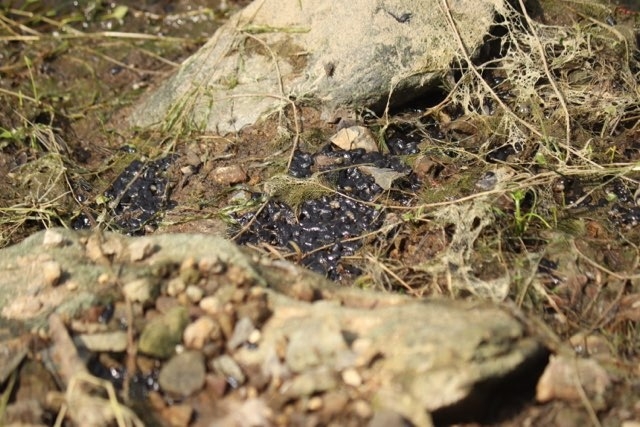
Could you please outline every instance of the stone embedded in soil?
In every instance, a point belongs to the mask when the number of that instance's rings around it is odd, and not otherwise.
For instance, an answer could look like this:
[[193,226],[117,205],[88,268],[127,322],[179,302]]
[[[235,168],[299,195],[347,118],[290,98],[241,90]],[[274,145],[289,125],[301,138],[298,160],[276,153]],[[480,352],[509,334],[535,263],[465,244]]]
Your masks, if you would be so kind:
[[203,387],[205,382],[205,362],[202,354],[198,351],[186,351],[174,356],[164,364],[160,371],[158,378],[158,383],[163,391],[173,397],[182,398],[188,397]]
[[52,261],[48,261],[41,264],[43,281],[45,285],[50,286],[54,286],[58,285],[62,276],[63,272],[61,267],[58,262]]
[[219,327],[214,320],[205,315],[199,318],[185,328],[183,336],[184,343],[186,347],[196,349],[202,349],[207,341],[208,341],[214,328]]
[[236,361],[228,355],[222,355],[210,361],[211,368],[216,372],[224,376],[229,384],[235,389],[245,383],[246,377],[244,373]]
[[[225,272],[218,279],[231,282],[217,288],[198,304],[210,308],[212,319],[226,319],[224,332],[221,324],[215,340],[205,343],[200,353],[206,355],[210,381],[219,391],[224,380],[232,389],[245,384],[256,393],[261,406],[274,405],[273,411],[284,409],[276,403],[285,394],[296,401],[291,407],[305,409],[304,401],[322,390],[322,407],[315,413],[319,416],[333,408],[369,414],[370,408],[352,406],[359,398],[376,404],[374,411],[391,410],[417,425],[428,425],[428,413],[454,405],[466,410],[470,392],[478,385],[508,386],[505,379],[518,370],[547,358],[546,350],[531,332],[508,311],[489,303],[454,301],[419,301],[403,296],[339,287],[318,275],[281,261],[258,260],[224,239],[199,235],[157,235],[145,237],[160,249],[147,258],[132,263],[128,255],[92,259],[86,250],[87,235],[59,229],[68,243],[59,247],[43,247],[41,232],[15,246],[0,250],[0,278],[5,292],[0,293],[0,304],[3,314],[19,300],[33,300],[33,283],[38,282],[43,312],[27,319],[28,325],[41,320],[46,307],[71,318],[79,307],[95,305],[95,298],[106,290],[118,290],[116,280],[98,281],[99,276],[116,271],[124,277],[154,277],[165,285],[177,265],[196,265],[201,258],[215,256],[225,265]],[[190,309],[174,305],[176,300],[164,296],[157,298],[174,301],[166,312],[160,311],[143,327],[138,342],[138,366],[143,354],[162,359],[169,358],[183,339],[189,316],[203,316],[206,311],[190,303]],[[263,302],[270,316],[259,316],[260,322],[251,321],[261,331],[256,344],[236,346],[231,358],[224,340],[233,336],[242,307],[255,300]],[[69,280],[77,281],[80,292],[66,293],[64,287],[42,287],[38,267],[42,254],[59,263]],[[116,240],[126,249],[133,238],[104,232],[98,241]],[[315,297],[297,299],[292,287],[302,281]],[[125,303],[117,303],[114,318],[126,321]],[[172,266],[168,276],[156,276],[157,266]],[[150,359],[145,372],[150,374],[157,362]],[[221,400],[233,399],[234,393],[226,393]],[[25,273],[15,275],[18,262]],[[355,368],[360,378],[346,373]],[[347,399],[343,399],[340,390],[348,390]],[[139,310],[135,320],[145,319]],[[486,397],[493,395],[489,388]]]
[[232,165],[230,166],[224,166],[216,168],[211,174],[211,179],[218,184],[223,185],[228,185],[237,184],[246,181],[248,177],[246,173],[240,165]]
[[551,357],[548,365],[538,382],[536,390],[536,399],[540,402],[547,402],[554,399],[559,399],[574,402],[582,402],[585,394],[593,408],[597,410],[603,410],[607,408],[607,394],[613,385],[612,379],[605,369],[594,359],[587,359],[574,356],[557,355]]
[[256,330],[251,320],[247,317],[242,317],[236,324],[232,335],[229,339],[227,343],[227,347],[232,351],[244,343],[247,342],[252,333]]
[[194,411],[192,407],[188,405],[184,404],[175,404],[167,407],[162,410],[162,419],[166,421],[171,427],[187,427],[192,420]]
[[188,323],[188,314],[186,308],[179,306],[171,309],[165,314],[148,322],[143,329],[139,339],[138,350],[144,354],[162,359],[170,357],[175,351],[175,346],[181,343],[184,329]]
[[316,393],[324,392],[335,389],[338,384],[337,374],[324,366],[318,368],[307,370],[303,373],[295,376],[290,380],[284,382],[279,391],[286,396],[292,398],[296,398],[310,396]]
[[[381,112],[385,106],[405,103],[431,90],[438,84],[459,54],[460,47],[439,0],[396,0],[388,4],[363,0],[351,0],[348,5],[337,5],[323,0],[307,0],[303,2],[274,0],[253,1],[243,10],[230,18],[198,52],[185,61],[175,75],[135,109],[130,119],[134,127],[156,125],[175,118],[170,116],[180,109],[180,117],[201,130],[223,134],[236,131],[299,98],[325,109],[327,119],[333,119],[339,109],[370,107]],[[490,30],[497,14],[506,14],[503,0],[458,0],[447,5],[456,22],[455,27],[469,52],[476,52]],[[243,49],[238,47],[251,44],[261,45],[261,49]],[[263,31],[276,28],[285,31]]]
[[123,287],[123,292],[129,301],[140,303],[144,305],[152,303],[157,296],[159,291],[159,283],[153,279],[147,278],[139,278],[126,283]]
[[122,352],[127,349],[128,339],[126,331],[115,331],[111,332],[90,334],[82,334],[74,337],[74,340],[81,346],[93,352]]

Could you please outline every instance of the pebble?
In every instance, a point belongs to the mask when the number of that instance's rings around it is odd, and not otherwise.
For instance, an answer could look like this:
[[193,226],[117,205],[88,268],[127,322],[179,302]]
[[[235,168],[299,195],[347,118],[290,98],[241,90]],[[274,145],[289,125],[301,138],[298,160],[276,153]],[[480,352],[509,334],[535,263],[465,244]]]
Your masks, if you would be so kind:
[[226,391],[228,383],[224,376],[219,375],[210,374],[206,376],[207,389],[212,391],[214,397],[218,397],[219,398],[223,397]]
[[357,415],[361,418],[369,418],[373,415],[373,411],[370,404],[364,400],[358,399],[352,403],[353,409],[356,415]]
[[62,269],[59,263],[52,261],[49,261],[42,263],[41,268],[43,280],[45,285],[50,286],[55,286],[59,284],[62,276]]
[[344,411],[349,401],[349,397],[344,391],[340,390],[336,390],[332,391],[325,393],[323,401],[324,411],[329,414],[342,414]]
[[247,317],[242,317],[236,324],[233,333],[229,339],[227,343],[227,348],[232,351],[244,343],[247,342],[250,336],[254,332],[255,328],[251,320]]
[[208,316],[202,316],[195,321],[187,326],[184,331],[183,338],[184,345],[188,348],[191,348],[201,350],[210,338],[211,333],[214,329],[216,325],[216,322]]
[[181,343],[183,332],[189,321],[187,310],[184,307],[178,306],[170,309],[167,313],[156,318],[148,322],[143,329],[139,341],[138,348],[141,353],[162,359],[170,357],[175,351],[175,347]]
[[131,262],[141,261],[147,258],[155,252],[156,248],[152,242],[148,239],[143,238],[139,238],[133,240],[128,246],[130,257]]
[[196,260],[191,257],[185,259],[181,264],[180,269],[179,276],[183,281],[187,285],[195,284],[199,281],[200,277],[200,272],[199,272]]
[[190,285],[186,288],[185,293],[187,297],[192,303],[196,304],[200,301],[201,301],[204,295],[204,291],[199,287],[194,285]]
[[368,427],[403,427],[407,424],[404,418],[399,414],[395,412],[387,410],[378,411],[373,414],[373,416],[368,425]]
[[212,172],[211,176],[214,181],[219,184],[224,185],[230,185],[239,183],[243,182],[247,180],[247,175],[240,165],[232,165],[228,166],[222,166],[217,168]]
[[323,406],[323,400],[322,398],[318,396],[313,396],[315,397],[310,398],[308,402],[307,403],[307,410],[312,411],[316,411],[322,408]]
[[223,307],[222,303],[218,297],[212,296],[206,296],[200,301],[199,306],[202,310],[211,315],[216,315],[222,311]]
[[124,352],[127,348],[128,340],[126,331],[115,331],[113,332],[90,334],[82,334],[75,337],[74,340],[82,346],[91,351],[96,352]]
[[47,229],[44,234],[43,241],[42,245],[46,247],[59,247],[64,246],[65,240],[62,234],[55,230],[51,229]]
[[359,387],[362,383],[362,379],[360,375],[356,370],[352,368],[348,368],[343,371],[342,372],[341,376],[345,384],[354,387]]
[[127,283],[123,287],[123,293],[128,300],[132,302],[138,302],[144,305],[153,301],[157,295],[159,287],[146,278],[139,278],[141,279],[136,279]]
[[178,295],[183,292],[186,288],[186,285],[184,281],[179,277],[175,277],[175,278],[170,279],[167,284],[167,294],[170,296],[174,297]]
[[210,365],[214,371],[224,376],[229,384],[235,389],[245,383],[246,377],[239,366],[233,358],[225,354],[211,360]]
[[187,427],[190,423],[193,416],[194,411],[192,407],[188,405],[184,404],[175,404],[165,408],[162,412],[162,418],[172,427]]
[[198,267],[201,273],[206,274],[220,274],[225,271],[226,267],[223,261],[216,255],[211,256],[200,259],[198,263]]
[[174,397],[181,398],[186,398],[204,387],[206,373],[204,359],[202,355],[199,351],[185,351],[174,356],[161,368],[158,378],[158,383],[163,391]]
[[310,396],[316,393],[324,392],[330,390],[335,389],[338,385],[335,375],[327,368],[323,366],[314,370],[309,370],[295,377],[291,380],[284,383],[281,388],[281,392],[286,396],[291,398],[295,398],[303,396]]

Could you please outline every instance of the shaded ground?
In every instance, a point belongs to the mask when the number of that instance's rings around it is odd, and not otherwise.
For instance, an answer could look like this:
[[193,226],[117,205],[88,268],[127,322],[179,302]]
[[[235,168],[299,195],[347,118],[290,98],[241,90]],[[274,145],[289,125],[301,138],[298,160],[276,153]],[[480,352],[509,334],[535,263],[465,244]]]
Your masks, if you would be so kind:
[[[300,106],[296,113],[302,120],[298,136],[291,108],[238,135],[219,137],[176,126],[168,132],[131,132],[124,123],[131,103],[170,72],[215,30],[227,12],[206,2],[154,2],[126,5],[127,10],[93,1],[83,7],[14,3],[2,9],[0,96],[0,244],[7,246],[42,228],[57,225],[75,228],[97,227],[135,234],[162,232],[200,232],[239,237],[261,252],[314,266],[347,286],[382,289],[421,297],[435,294],[453,298],[485,297],[512,302],[545,321],[562,341],[582,333],[583,341],[573,339],[577,353],[597,353],[618,372],[615,397],[605,405],[593,405],[602,425],[619,425],[621,421],[640,419],[638,384],[638,307],[640,284],[638,164],[640,160],[637,23],[632,3],[621,9],[606,5],[583,8],[564,2],[542,3],[530,13],[543,23],[571,25],[577,33],[553,27],[540,27],[550,39],[566,32],[576,37],[576,45],[545,44],[551,71],[569,101],[567,108],[560,109],[548,76],[538,76],[529,102],[519,91],[518,83],[527,83],[525,64],[519,81],[508,63],[490,62],[504,53],[500,45],[505,28],[496,28],[496,38],[476,65],[487,62],[482,77],[519,118],[504,122],[499,101],[488,96],[477,79],[466,93],[448,91],[473,79],[466,67],[451,74],[451,85],[420,105],[379,117],[366,111],[354,116],[354,121],[369,127],[377,141],[385,143],[384,157],[412,168],[411,178],[419,185],[397,179],[388,191],[378,184],[369,199],[357,196],[354,186],[361,182],[374,185],[346,160],[331,146],[328,139],[347,123],[327,124],[309,107]],[[332,259],[315,257],[325,247],[303,248],[301,240],[261,233],[275,217],[290,217],[289,223],[303,224],[305,203],[320,196],[349,196],[385,215],[374,227],[327,240],[354,247]],[[559,400],[544,404],[530,404],[498,422],[502,425],[583,425],[592,421],[589,402],[567,403]],[[300,179],[335,168],[357,174],[352,184],[340,176],[303,186]],[[291,157],[294,170],[310,162],[309,171],[281,184],[272,177],[286,174]],[[275,207],[265,220],[253,220],[253,212],[269,213],[269,197],[290,207]],[[467,280],[468,287],[451,288],[452,277]],[[293,198],[280,188],[302,188]],[[292,157],[292,141],[298,141],[298,151]],[[570,114],[570,139],[564,124]],[[368,166],[380,159],[364,158]],[[241,5],[228,1],[231,11]]]

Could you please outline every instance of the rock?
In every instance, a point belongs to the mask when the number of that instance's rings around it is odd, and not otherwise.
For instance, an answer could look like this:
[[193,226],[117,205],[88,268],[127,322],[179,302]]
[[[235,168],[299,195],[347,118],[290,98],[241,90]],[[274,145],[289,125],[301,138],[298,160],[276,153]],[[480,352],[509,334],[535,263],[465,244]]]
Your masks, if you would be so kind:
[[198,286],[194,285],[190,285],[185,289],[185,293],[187,297],[190,302],[196,304],[200,301],[201,301],[204,295],[204,291]]
[[[328,112],[341,108],[368,107],[380,111],[389,103],[393,106],[420,96],[441,80],[458,54],[460,48],[439,0],[395,0],[382,3],[368,0],[353,0],[339,7],[323,0],[288,1],[274,0],[262,0],[254,2],[228,20],[199,51],[183,63],[178,72],[136,109],[131,117],[131,124],[142,127],[174,121],[177,117],[204,131],[224,133],[233,132],[298,99],[317,104]],[[458,0],[447,5],[468,51],[475,52],[491,28],[495,16],[505,12],[503,0]]]
[[186,398],[202,388],[205,382],[205,363],[202,354],[198,351],[186,351],[172,357],[169,361],[164,364],[160,371],[158,378],[158,382],[162,390],[172,396],[178,398]]
[[402,416],[397,413],[390,410],[386,410],[382,411],[374,412],[373,416],[369,422],[368,427],[403,427],[407,425],[406,420]]
[[227,346],[230,350],[234,350],[241,345],[249,340],[249,338],[255,330],[255,328],[251,320],[247,317],[242,317],[236,324],[232,335],[228,341]]
[[215,321],[206,315],[200,317],[195,321],[187,326],[184,331],[183,340],[186,347],[200,350],[209,339],[212,332],[217,325]]
[[371,131],[367,128],[363,126],[352,126],[350,127],[339,130],[335,135],[330,138],[331,143],[344,150],[364,149],[367,152],[379,152],[377,143]]
[[167,313],[148,322],[143,329],[139,340],[138,349],[141,353],[162,359],[170,357],[175,351],[175,346],[181,343],[183,331],[188,323],[188,317],[187,310],[183,307],[179,306],[170,309]]
[[536,390],[536,399],[540,402],[545,402],[555,399],[559,399],[574,402],[579,402],[583,400],[585,393],[590,403],[597,410],[602,410],[607,408],[606,395],[612,385],[612,379],[604,368],[596,360],[569,356],[559,355],[552,356],[543,374],[539,379]]
[[295,372],[302,372],[310,368],[325,364],[331,365],[337,354],[348,351],[348,347],[344,339],[338,322],[328,317],[324,322],[320,323],[314,322],[307,322],[306,319],[300,319],[299,328],[290,335],[285,358],[287,365]]
[[45,262],[41,265],[42,271],[42,275],[45,286],[54,286],[58,285],[62,276],[62,270],[60,264],[54,261]]
[[29,340],[29,335],[22,335],[22,336],[14,338],[0,340],[0,384],[4,383],[6,380],[20,364],[28,352]]
[[325,367],[321,367],[313,370],[308,370],[301,374],[286,382],[281,386],[280,391],[282,394],[290,398],[306,397],[315,394],[335,389],[338,386],[337,375],[329,369]]
[[105,333],[83,334],[74,337],[74,341],[84,348],[94,352],[123,352],[127,349],[128,339],[126,331],[114,331]]
[[141,238],[142,239],[132,241],[128,246],[130,257],[131,262],[141,261],[145,259],[154,253],[157,249],[152,242],[147,239]]
[[137,302],[145,305],[153,303],[159,292],[159,288],[158,283],[153,281],[148,278],[139,278],[126,283],[123,287],[123,292],[127,299],[133,302]]
[[[88,234],[58,229],[66,244],[49,248],[42,244],[43,232],[35,235],[14,246],[0,249],[0,308],[5,316],[29,326],[43,321],[53,310],[57,313],[48,318],[73,318],[80,308],[92,306],[104,291],[117,289],[116,277],[149,279],[165,286],[177,266],[184,266],[185,278],[205,283],[214,276],[218,284],[197,306],[181,307],[174,298],[158,297],[156,317],[143,326],[138,343],[137,365],[141,367],[142,354],[163,359],[171,357],[182,339],[198,347],[204,332],[183,334],[189,321],[188,313],[201,317],[206,314],[217,322],[201,352],[206,353],[215,389],[222,393],[222,379],[232,387],[248,384],[243,390],[261,393],[255,402],[272,402],[287,396],[309,398],[322,391],[322,406],[315,414],[322,415],[333,409],[353,413],[353,402],[361,398],[372,407],[359,409],[361,415],[389,410],[417,426],[430,425],[429,413],[453,406],[466,414],[486,402],[472,400],[492,396],[493,388],[508,387],[510,376],[548,361],[548,351],[512,311],[493,304],[468,301],[431,300],[419,301],[405,296],[340,287],[319,276],[282,261],[272,261],[247,254],[225,239],[203,235],[156,235],[144,237],[159,249],[144,259],[132,262],[128,254],[99,257],[87,253]],[[578,370],[588,397],[605,400],[612,379],[591,359],[578,360]],[[58,262],[66,279],[78,283],[78,291],[68,293],[65,286],[49,287],[42,285],[40,265],[43,260]],[[70,339],[56,339],[56,354],[67,379],[85,368],[77,356],[74,363],[64,363],[76,349]],[[107,246],[127,248],[136,239],[106,232],[94,240],[104,253],[111,253],[102,242],[113,242]],[[557,386],[564,377],[557,373],[552,391],[539,387],[539,399],[564,398]],[[251,301],[261,301],[270,314],[255,320],[247,314]],[[236,346],[232,356],[219,353],[229,350],[224,339],[255,344]],[[315,298],[310,299],[291,291],[301,281]],[[116,303],[115,319],[127,320],[125,303]],[[50,327],[56,336],[68,334],[61,320],[56,328]],[[223,270],[199,264],[205,256],[215,260],[206,264],[224,266]],[[253,332],[241,325],[244,317],[252,320]],[[148,358],[144,372],[151,373],[156,363]],[[143,316],[140,305],[136,304],[136,321]],[[14,364],[23,355],[19,354],[5,361]],[[481,396],[471,393],[479,386],[484,388]],[[29,312],[28,303],[36,304]],[[564,364],[571,367],[572,359]]]
[[42,245],[48,247],[59,247],[64,245],[65,241],[63,235],[58,232],[54,229],[47,229],[44,233]]
[[237,184],[246,181],[248,178],[246,173],[240,165],[232,165],[230,166],[223,166],[219,167],[212,171],[211,177],[215,183],[222,185],[228,185]]
[[216,372],[226,377],[228,383],[235,389],[245,383],[246,377],[237,363],[233,358],[227,355],[223,355],[214,359],[210,362],[211,368]]
[[345,384],[354,387],[359,387],[362,383],[362,379],[359,373],[354,368],[345,369],[341,374],[342,379]]
[[166,420],[171,427],[187,427],[190,423],[193,417],[194,410],[191,406],[184,404],[175,404],[162,409],[162,416],[163,420]]

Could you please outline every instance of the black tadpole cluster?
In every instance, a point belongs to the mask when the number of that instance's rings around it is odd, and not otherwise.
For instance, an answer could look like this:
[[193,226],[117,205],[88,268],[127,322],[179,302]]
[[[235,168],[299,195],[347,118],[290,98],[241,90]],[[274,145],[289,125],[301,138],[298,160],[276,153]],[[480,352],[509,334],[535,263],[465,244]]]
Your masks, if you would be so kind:
[[[322,172],[327,182],[332,182],[339,194],[328,195],[302,202],[300,206],[294,209],[281,201],[269,200],[256,216],[253,212],[237,218],[241,228],[251,224],[237,239],[238,243],[245,244],[265,243],[280,248],[301,253],[301,264],[334,280],[359,274],[360,270],[356,267],[342,263],[340,259],[354,254],[362,244],[360,236],[381,228],[385,215],[384,210],[376,207],[370,203],[383,193],[383,189],[377,184],[372,176],[361,171],[357,166],[364,165],[393,170],[408,175],[395,181],[388,198],[398,203],[407,203],[410,197],[406,195],[419,187],[419,182],[408,166],[399,157],[368,152],[360,149],[344,151],[328,145],[314,155],[299,150],[294,153],[289,174],[296,178],[308,178],[315,172]],[[402,151],[395,146],[391,153],[406,154],[417,152],[416,146],[397,139],[402,145]],[[322,163],[331,166],[320,167],[316,161],[320,157],[324,158]]]
[[[152,161],[145,161],[135,160],[129,164],[104,193],[107,200],[107,204],[111,204],[110,213],[115,224],[122,232],[132,235],[144,234],[144,227],[152,223],[157,213],[172,207],[169,198],[169,186],[166,176],[166,171],[173,161],[172,155]],[[74,219],[72,226],[76,229],[91,228],[91,221],[84,213]],[[93,207],[97,210],[101,209]]]

